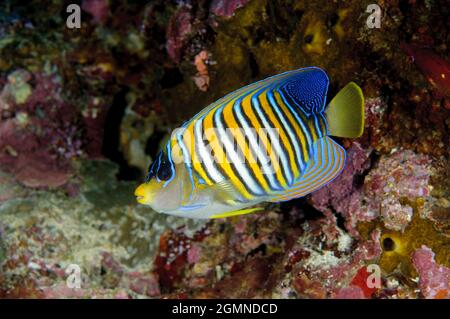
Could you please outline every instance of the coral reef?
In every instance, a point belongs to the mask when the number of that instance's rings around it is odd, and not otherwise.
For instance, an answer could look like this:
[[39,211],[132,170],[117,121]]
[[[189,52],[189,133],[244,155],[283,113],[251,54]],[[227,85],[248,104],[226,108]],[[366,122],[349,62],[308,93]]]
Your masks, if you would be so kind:
[[414,266],[419,273],[419,286],[424,297],[438,299],[450,298],[450,268],[437,265],[434,259],[434,254],[431,249],[423,245],[422,248],[418,249],[414,252],[413,259]]
[[[372,220],[380,216],[386,228],[394,230],[403,230],[411,220],[414,209],[406,203],[413,202],[417,199],[421,199],[423,206],[429,206],[431,187],[429,183],[431,172],[430,159],[426,156],[416,154],[408,150],[402,151],[397,151],[378,160],[376,164],[371,165],[369,156],[370,151],[363,150],[359,144],[354,144],[348,151],[349,164],[335,182],[312,194],[311,200],[317,209],[325,211],[331,207],[336,212],[343,215],[347,222],[346,226],[352,230],[358,221],[367,221]],[[364,184],[358,183],[358,178],[364,178]],[[363,175],[364,171],[370,168],[370,172]]]
[[181,54],[188,36],[192,31],[192,17],[190,11],[188,7],[180,7],[176,13],[172,15],[170,19],[166,37],[167,37],[167,41],[166,46],[168,54],[174,62],[180,62]]
[[[33,76],[25,70],[19,69],[8,75],[7,81],[2,90],[0,108],[2,119],[0,126],[0,161],[5,168],[6,172],[13,174],[18,181],[29,187],[57,187],[65,184],[69,180],[71,168],[69,160],[81,156],[81,135],[76,123],[77,117],[71,106],[59,97],[60,81],[56,75],[37,73]],[[35,86],[31,88],[30,81],[35,80]]]
[[[50,1],[45,8],[36,0],[25,5],[13,0],[0,4],[0,297],[40,298],[449,298],[450,212],[450,104],[448,94],[448,4],[444,1],[380,1],[383,12],[380,29],[366,27],[368,1],[323,2],[283,0],[135,1],[80,0],[82,12],[81,29],[68,29],[65,24],[66,1]],[[279,204],[267,204],[261,212],[250,215],[207,221],[164,216],[136,203],[133,192],[171,130],[221,96],[247,84],[280,72],[313,65],[323,68],[330,77],[329,100],[350,80],[360,84],[365,96],[365,133],[360,139],[334,139],[347,150],[345,170],[333,182],[305,198]],[[73,266],[80,271],[80,288],[71,288],[71,282]]]

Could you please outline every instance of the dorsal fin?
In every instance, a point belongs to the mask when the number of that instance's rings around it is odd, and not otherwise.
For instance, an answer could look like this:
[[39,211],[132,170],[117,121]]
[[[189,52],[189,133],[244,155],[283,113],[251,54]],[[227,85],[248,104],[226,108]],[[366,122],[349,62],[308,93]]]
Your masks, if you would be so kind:
[[259,90],[265,87],[277,87],[279,91],[293,107],[297,107],[307,114],[323,112],[325,104],[329,81],[328,77],[322,69],[315,67],[307,67],[278,74],[253,83],[236,90],[228,94],[209,105],[194,116],[189,122],[199,118],[213,109],[221,106],[239,96],[249,92]]
[[319,68],[305,68],[304,71],[294,74],[289,78],[285,80],[285,84],[280,86],[280,91],[285,97],[288,103],[299,108],[308,115],[315,113],[320,113],[324,111],[327,91],[328,90],[329,80],[325,72]]

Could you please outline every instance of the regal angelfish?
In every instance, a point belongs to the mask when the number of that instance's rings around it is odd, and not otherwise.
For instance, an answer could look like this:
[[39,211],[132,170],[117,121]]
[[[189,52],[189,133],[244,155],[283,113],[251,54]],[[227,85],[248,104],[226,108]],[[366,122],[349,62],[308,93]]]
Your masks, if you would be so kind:
[[346,85],[325,108],[329,79],[324,71],[315,67],[309,67],[279,74],[241,88],[227,95],[205,108],[173,133],[150,167],[146,181],[135,190],[138,202],[150,206],[157,212],[192,218],[219,218],[249,213],[259,209],[250,207],[262,202],[280,202],[304,196],[322,187],[339,175],[345,165],[345,150],[328,136],[355,138],[362,135],[364,124],[364,98],[361,90],[353,81]]

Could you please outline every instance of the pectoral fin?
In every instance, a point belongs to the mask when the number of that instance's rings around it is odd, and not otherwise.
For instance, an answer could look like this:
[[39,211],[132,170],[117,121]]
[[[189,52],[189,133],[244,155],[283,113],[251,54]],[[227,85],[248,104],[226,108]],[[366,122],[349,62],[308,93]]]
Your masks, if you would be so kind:
[[234,205],[239,197],[240,197],[231,181],[229,180],[225,180],[210,186],[206,186],[212,193],[213,191],[213,196],[217,201],[225,203],[229,205]]

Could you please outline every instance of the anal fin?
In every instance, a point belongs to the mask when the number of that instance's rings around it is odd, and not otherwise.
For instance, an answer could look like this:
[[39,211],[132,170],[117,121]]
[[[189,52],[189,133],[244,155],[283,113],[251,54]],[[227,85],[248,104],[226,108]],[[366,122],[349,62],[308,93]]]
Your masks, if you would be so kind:
[[219,214],[213,215],[210,216],[211,219],[223,218],[235,216],[240,215],[249,214],[254,212],[257,211],[263,210],[263,208],[259,207],[255,208],[250,208],[233,211]]
[[302,197],[324,186],[338,176],[344,167],[345,161],[345,150],[330,138],[326,136],[318,141],[314,144],[313,155],[308,163],[305,171],[299,181],[292,186],[285,192],[269,200],[269,201],[274,202],[288,201],[295,198]]

